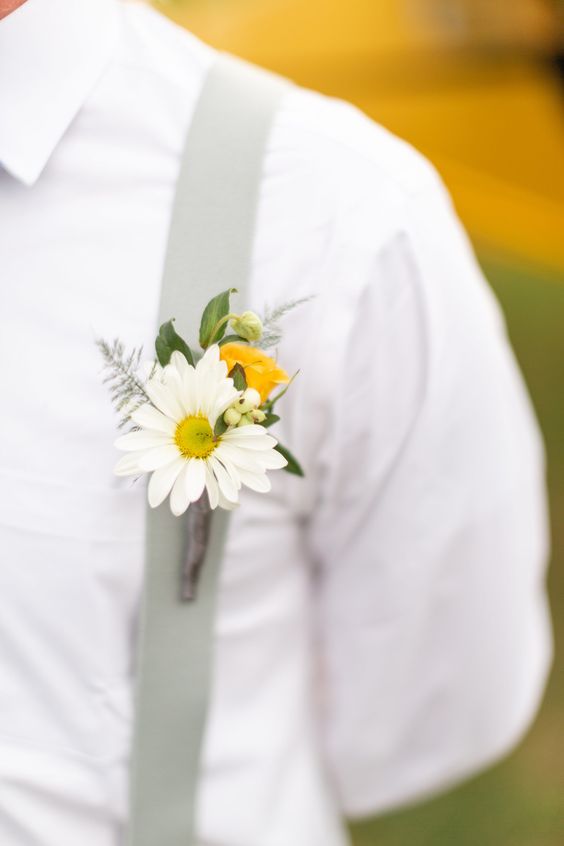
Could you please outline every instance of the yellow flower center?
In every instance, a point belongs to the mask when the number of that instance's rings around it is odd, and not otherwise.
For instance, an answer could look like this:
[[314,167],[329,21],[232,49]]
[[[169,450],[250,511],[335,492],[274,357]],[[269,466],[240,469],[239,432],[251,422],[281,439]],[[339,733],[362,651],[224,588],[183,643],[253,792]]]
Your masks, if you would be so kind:
[[214,436],[213,431],[207,419],[203,417],[193,416],[184,419],[177,426],[175,434],[175,441],[180,451],[185,457],[190,458],[194,457],[201,458],[206,458],[213,452],[217,444],[214,440]]

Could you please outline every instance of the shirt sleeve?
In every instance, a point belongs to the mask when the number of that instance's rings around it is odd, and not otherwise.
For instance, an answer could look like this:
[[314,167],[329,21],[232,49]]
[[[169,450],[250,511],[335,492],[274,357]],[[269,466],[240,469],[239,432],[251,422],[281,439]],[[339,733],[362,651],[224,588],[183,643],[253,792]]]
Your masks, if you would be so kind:
[[543,445],[531,404],[506,335],[503,315],[480,270],[440,181],[408,199],[402,224],[373,254],[368,278],[355,302],[345,336],[339,336],[337,313],[333,340],[343,349],[317,458],[319,495],[306,531],[315,565],[315,608],[322,701],[324,750],[343,812],[351,817],[365,816],[423,797],[451,785],[500,758],[519,740],[538,708],[551,658],[551,639],[544,583],[547,550],[547,529]]

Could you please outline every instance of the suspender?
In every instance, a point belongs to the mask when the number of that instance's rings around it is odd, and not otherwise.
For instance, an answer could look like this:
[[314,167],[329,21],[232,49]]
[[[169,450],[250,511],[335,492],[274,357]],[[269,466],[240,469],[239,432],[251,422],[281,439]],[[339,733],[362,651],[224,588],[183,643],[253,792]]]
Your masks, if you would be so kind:
[[[206,722],[212,663],[215,597],[229,514],[219,509],[213,513],[210,540],[194,603],[181,602],[179,596],[180,575],[186,543],[186,520],[173,516],[166,503],[157,509],[147,508],[145,592],[140,625],[131,780],[129,846],[196,846],[195,813],[201,749]],[[189,340],[197,339],[199,319],[208,299],[230,286],[238,288],[243,303],[252,246],[257,198],[265,147],[273,117],[288,82],[222,53],[207,75],[190,127],[179,174],[162,285],[158,324],[175,316],[177,331]]]

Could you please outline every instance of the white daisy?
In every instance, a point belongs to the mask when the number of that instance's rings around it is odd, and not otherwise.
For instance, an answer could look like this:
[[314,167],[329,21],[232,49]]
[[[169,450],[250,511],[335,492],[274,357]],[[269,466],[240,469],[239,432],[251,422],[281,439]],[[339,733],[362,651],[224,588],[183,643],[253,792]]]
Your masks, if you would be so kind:
[[131,419],[140,428],[116,439],[115,446],[127,452],[116,464],[115,473],[120,476],[137,475],[152,472],[148,487],[148,502],[153,507],[158,507],[170,493],[170,506],[173,514],[180,515],[207,490],[211,507],[234,508],[238,503],[242,484],[258,492],[267,492],[271,486],[265,471],[284,467],[288,461],[274,449],[277,442],[263,426],[254,424],[228,430],[220,436],[214,436],[214,428],[217,420],[240,396],[227,372],[227,364],[219,357],[219,348],[216,343],[209,348],[194,368],[179,351],[173,352],[170,362],[146,383],[145,388],[150,400],[131,414]]

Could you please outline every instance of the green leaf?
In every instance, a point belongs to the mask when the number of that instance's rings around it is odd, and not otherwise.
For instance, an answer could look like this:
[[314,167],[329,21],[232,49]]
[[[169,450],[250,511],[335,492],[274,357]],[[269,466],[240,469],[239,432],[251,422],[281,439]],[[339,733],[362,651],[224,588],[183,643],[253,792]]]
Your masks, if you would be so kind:
[[268,413],[265,419],[261,425],[267,428],[277,423],[281,418],[277,415]]
[[237,343],[248,344],[249,342],[245,339],[238,335],[234,334],[231,334],[224,337],[218,342],[220,347],[225,344],[230,343]]
[[214,435],[217,437],[221,436],[227,429],[228,427],[223,418],[222,414],[217,420],[214,429]]
[[202,316],[199,334],[199,342],[202,348],[206,349],[211,344],[220,340],[224,336],[227,326],[228,321],[224,321],[218,328],[217,324],[228,315],[230,310],[230,295],[238,290],[234,288],[230,288],[213,298],[206,307]]
[[229,373],[228,375],[232,378],[234,382],[234,386],[237,391],[243,391],[247,388],[247,384],[246,377],[244,369],[240,363],[236,363]]
[[284,447],[279,442],[274,448],[287,459],[288,463],[283,469],[290,473],[302,477],[306,476],[301,466],[295,457]]
[[173,326],[173,318],[161,325],[158,335],[155,342],[155,347],[158,360],[163,367],[169,363],[173,351],[179,351],[185,356],[189,364],[194,365],[194,360],[192,352],[187,344],[176,332]]

